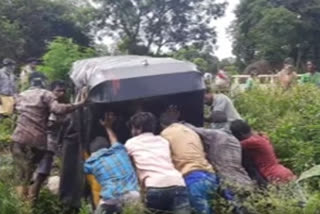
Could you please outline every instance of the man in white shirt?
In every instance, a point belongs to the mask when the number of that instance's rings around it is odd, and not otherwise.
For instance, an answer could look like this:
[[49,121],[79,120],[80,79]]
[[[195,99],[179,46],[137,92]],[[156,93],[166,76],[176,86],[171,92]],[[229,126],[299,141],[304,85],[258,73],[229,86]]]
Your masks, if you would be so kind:
[[188,194],[182,174],[175,169],[171,156],[169,142],[160,136],[154,134],[157,127],[157,121],[153,113],[141,112],[135,115],[130,119],[131,131],[133,138],[128,140],[125,146],[129,154],[132,158],[141,184],[146,191],[146,204],[147,208],[166,212],[186,214],[190,213],[190,205],[188,197]]

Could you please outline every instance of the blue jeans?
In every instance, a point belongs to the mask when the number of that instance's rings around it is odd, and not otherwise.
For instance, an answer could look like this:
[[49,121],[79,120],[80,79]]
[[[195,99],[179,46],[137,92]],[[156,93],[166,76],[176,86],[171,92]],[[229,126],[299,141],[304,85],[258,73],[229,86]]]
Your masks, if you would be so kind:
[[156,213],[163,213],[186,214],[190,214],[191,212],[189,200],[188,196],[188,192],[186,188],[181,186],[172,186],[174,187],[160,188],[148,188],[146,194],[146,204],[147,208]]
[[219,187],[220,183],[219,178],[216,174],[207,172],[205,171],[194,171],[185,176],[185,180],[188,189],[191,206],[196,213],[199,214],[210,214],[214,213],[214,208],[213,210],[212,202]]

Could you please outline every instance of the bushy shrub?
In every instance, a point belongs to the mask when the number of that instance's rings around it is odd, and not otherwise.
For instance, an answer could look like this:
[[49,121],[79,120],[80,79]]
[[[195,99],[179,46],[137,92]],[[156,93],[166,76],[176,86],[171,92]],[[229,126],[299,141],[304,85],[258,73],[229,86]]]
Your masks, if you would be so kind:
[[44,73],[48,76],[50,80],[67,79],[67,76],[71,68],[73,62],[81,59],[88,58],[92,57],[96,55],[94,49],[86,47],[83,47],[73,42],[73,40],[68,38],[61,37],[57,37],[56,39],[49,43],[48,47],[48,51],[43,57],[43,65],[39,66],[39,70]]
[[244,118],[250,123],[255,130],[266,132],[271,138],[276,150],[277,155],[285,165],[294,170],[298,174],[312,167],[312,166],[320,163],[320,95],[320,89],[311,85],[299,85],[286,92],[279,88],[258,88],[254,90],[246,92],[237,96],[235,100],[235,105]]
[[13,131],[14,126],[14,122],[13,118],[4,118],[0,119],[0,151],[2,151],[8,148],[8,147],[11,142],[11,135]]
[[60,201],[58,196],[55,195],[48,190],[47,189],[43,189],[40,194],[39,198],[34,206],[32,214],[74,214],[78,213],[74,210],[70,210],[70,208],[65,207],[61,201]]
[[13,188],[9,185],[5,183],[0,182],[0,213],[3,214],[31,214],[31,210],[29,205],[25,204],[19,199],[17,197],[14,193],[14,192]]
[[305,189],[294,184],[291,185],[279,187],[270,187],[268,190],[255,193],[248,197],[244,203],[244,207],[251,213],[258,214],[319,214],[320,204],[315,200],[320,196],[309,192],[308,194],[303,190]]

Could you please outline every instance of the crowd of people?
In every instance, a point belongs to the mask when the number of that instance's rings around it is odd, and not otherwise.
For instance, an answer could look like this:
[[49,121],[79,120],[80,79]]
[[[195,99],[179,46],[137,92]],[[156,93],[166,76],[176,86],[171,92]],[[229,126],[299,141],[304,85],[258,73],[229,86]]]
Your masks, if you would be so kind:
[[[282,70],[276,74],[276,82],[279,86],[285,90],[287,90],[297,83],[304,84],[308,83],[318,86],[316,87],[320,87],[320,74],[318,71],[317,73],[316,65],[311,61],[307,61],[306,66],[307,73],[303,74],[300,78],[298,75],[296,69],[294,65],[294,60],[291,58],[286,58],[284,61]],[[250,76],[247,81],[245,85],[245,90],[250,90],[255,87],[259,84],[258,76],[259,72],[257,69],[252,69],[250,72]]]
[[41,187],[48,177],[50,173],[54,158],[58,146],[60,129],[65,115],[75,110],[83,105],[87,99],[85,90],[79,101],[73,104],[68,104],[65,100],[65,96],[67,88],[63,81],[56,81],[52,82],[48,90],[48,80],[43,73],[36,71],[36,67],[38,63],[38,59],[30,58],[27,65],[23,67],[19,78],[16,78],[15,71],[17,63],[11,59],[3,59],[3,67],[0,71],[0,115],[2,119],[11,115],[15,112],[18,115],[12,137],[11,151],[15,164],[18,183],[16,189],[19,196],[32,200],[37,198]]
[[[210,128],[197,127],[180,120],[180,113],[176,106],[170,106],[158,119],[150,112],[138,112],[132,116],[129,122],[132,137],[124,143],[118,142],[117,137],[112,127],[117,118],[114,112],[106,112],[100,123],[106,129],[107,137],[97,137],[91,144],[91,157],[86,160],[84,168],[86,173],[94,175],[102,187],[100,204],[96,213],[109,213],[120,212],[122,207],[144,201],[147,209],[175,213],[202,213],[207,214],[214,213],[213,201],[220,195],[233,205],[235,213],[242,213],[244,208],[238,203],[238,195],[249,193],[260,187],[262,188],[268,185],[281,185],[295,180],[296,176],[287,168],[280,164],[275,154],[272,144],[266,135],[255,132],[241,117],[233,105],[232,101],[225,95],[212,93],[208,90],[205,97],[205,103],[211,105],[213,114],[207,119],[212,123]],[[161,129],[159,134],[157,127]]]
[[[239,198],[267,185],[280,185],[294,181],[296,177],[291,170],[282,165],[277,158],[271,142],[267,135],[253,130],[247,122],[243,120],[229,97],[223,94],[213,93],[209,87],[205,92],[204,103],[211,107],[211,115],[204,120],[211,125],[207,128],[196,127],[182,120],[178,106],[169,106],[158,119],[150,112],[145,112],[141,109],[137,110],[128,121],[132,137],[125,142],[119,142],[119,138],[114,131],[114,124],[119,116],[112,112],[106,112],[99,122],[105,130],[106,136],[95,138],[90,145],[90,157],[84,162],[84,173],[93,175],[101,186],[100,203],[95,213],[120,213],[123,207],[144,202],[146,207],[150,210],[175,213],[190,213],[209,214],[214,213],[214,201],[219,195],[231,203],[235,213],[242,213],[244,209],[239,202]],[[1,103],[0,114],[4,116],[9,115],[15,110],[18,116],[15,129],[12,138],[11,150],[16,167],[18,179],[17,192],[20,197],[27,200],[35,201],[43,184],[50,174],[53,158],[57,150],[59,139],[59,131],[66,115],[83,106],[86,102],[88,95],[86,90],[82,91],[77,102],[70,104],[64,100],[67,87],[63,81],[54,81],[51,85],[50,90],[47,89],[47,78],[42,74],[36,71],[37,60],[31,58],[28,65],[21,74],[20,85],[23,90],[18,95],[18,89],[14,75],[16,63],[12,60],[6,58],[3,62],[4,66],[0,71],[0,93]],[[312,63],[308,62],[309,73],[303,76],[302,82],[310,82],[318,85],[319,78]],[[279,75],[283,82],[285,87],[289,87],[289,76],[294,77],[290,66],[285,66],[286,71],[282,71]]]

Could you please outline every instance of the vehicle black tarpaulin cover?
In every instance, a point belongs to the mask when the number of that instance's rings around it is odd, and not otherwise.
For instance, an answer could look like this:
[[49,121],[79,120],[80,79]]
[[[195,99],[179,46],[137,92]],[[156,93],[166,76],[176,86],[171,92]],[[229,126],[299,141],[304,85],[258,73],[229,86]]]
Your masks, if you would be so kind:
[[201,125],[203,120],[203,93],[205,86],[202,76],[194,64],[177,60],[170,58],[156,58],[144,56],[116,56],[112,57],[105,57],[86,59],[74,62],[70,75],[77,91],[84,87],[89,87],[89,105],[73,114],[73,118],[67,130],[63,146],[63,164],[60,187],[60,195],[62,200],[66,203],[79,208],[80,203],[80,199],[84,192],[85,186],[83,171],[83,155],[92,139],[97,135],[99,115],[106,106],[111,106],[117,103],[125,108],[129,108],[130,101],[149,98],[158,100],[155,106],[158,107],[164,103],[174,101],[179,103],[183,106],[182,113],[186,114],[185,120],[196,125]]
[[117,56],[113,57],[104,57],[81,60],[74,63],[70,76],[77,88],[87,86],[90,90],[90,102],[103,103],[117,102],[136,99],[181,93],[195,91],[204,89],[204,85],[201,74],[194,64],[169,58],[156,58],[144,56]]

